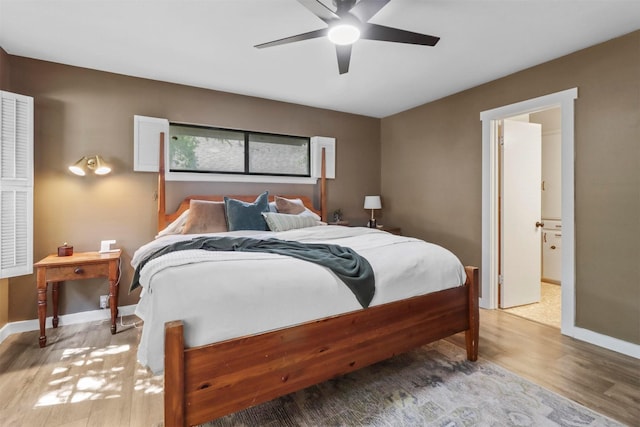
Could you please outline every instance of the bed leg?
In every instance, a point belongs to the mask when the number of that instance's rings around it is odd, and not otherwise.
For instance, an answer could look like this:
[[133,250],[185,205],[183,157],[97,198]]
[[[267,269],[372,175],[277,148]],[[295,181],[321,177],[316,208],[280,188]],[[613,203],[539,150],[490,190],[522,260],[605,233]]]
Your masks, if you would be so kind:
[[469,329],[465,333],[466,348],[467,354],[467,359],[471,361],[476,361],[478,357],[479,325],[479,273],[477,267],[465,267],[467,275],[467,280],[469,303]]
[[183,323],[180,321],[174,321],[165,323],[165,360],[164,383],[164,427],[172,427],[185,426],[185,415],[184,346]]

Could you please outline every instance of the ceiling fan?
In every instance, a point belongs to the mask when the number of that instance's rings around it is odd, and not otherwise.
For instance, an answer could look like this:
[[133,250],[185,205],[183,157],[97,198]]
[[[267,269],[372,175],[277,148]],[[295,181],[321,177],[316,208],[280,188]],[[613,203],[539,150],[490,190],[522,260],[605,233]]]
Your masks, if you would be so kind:
[[299,0],[297,1],[327,24],[327,28],[296,35],[256,45],[259,49],[322,37],[326,37],[336,45],[336,49],[339,73],[343,74],[348,72],[349,68],[352,46],[358,39],[363,39],[433,46],[439,41],[439,37],[417,33],[370,23],[368,21],[386,5],[390,0],[334,0],[335,12],[328,8],[319,0]]

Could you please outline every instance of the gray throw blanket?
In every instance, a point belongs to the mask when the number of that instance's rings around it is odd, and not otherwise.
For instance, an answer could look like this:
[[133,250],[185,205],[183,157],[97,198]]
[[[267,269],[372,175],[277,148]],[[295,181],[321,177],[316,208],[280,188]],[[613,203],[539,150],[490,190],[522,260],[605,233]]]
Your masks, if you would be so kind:
[[168,245],[154,252],[140,262],[135,271],[130,288],[130,292],[140,286],[139,279],[141,270],[147,262],[170,252],[182,250],[197,249],[215,251],[236,251],[273,253],[292,257],[325,266],[335,273],[350,289],[364,308],[368,307],[375,293],[375,280],[373,270],[368,261],[351,249],[337,245],[315,243],[311,244],[274,239],[263,240],[250,238],[236,237],[214,237],[202,236]]

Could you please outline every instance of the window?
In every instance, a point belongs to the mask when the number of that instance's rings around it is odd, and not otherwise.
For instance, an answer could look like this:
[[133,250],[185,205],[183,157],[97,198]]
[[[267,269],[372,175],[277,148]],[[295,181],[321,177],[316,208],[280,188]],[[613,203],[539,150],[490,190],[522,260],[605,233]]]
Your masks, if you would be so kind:
[[169,173],[200,173],[310,177],[310,138],[302,137],[233,130],[192,125],[170,124],[169,155]]
[[306,137],[272,134],[176,123],[170,124],[168,119],[134,115],[134,170],[141,172],[159,172],[159,154],[161,135],[165,135],[164,142],[165,176],[167,181],[280,183],[293,184],[316,184],[321,175],[321,155],[323,148],[326,153],[326,178],[335,179],[335,138],[320,136]]

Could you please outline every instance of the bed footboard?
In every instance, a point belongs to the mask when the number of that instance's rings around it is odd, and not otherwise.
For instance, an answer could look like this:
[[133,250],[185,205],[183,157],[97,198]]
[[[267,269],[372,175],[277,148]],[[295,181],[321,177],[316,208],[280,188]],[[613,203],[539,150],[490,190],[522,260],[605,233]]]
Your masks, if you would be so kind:
[[291,327],[193,348],[184,348],[183,325],[181,321],[169,322],[165,326],[165,427],[195,425],[256,405],[386,359],[417,347],[465,331],[467,358],[473,361],[478,357],[479,320],[478,305],[478,268],[466,266],[467,280],[463,286],[314,321]]

